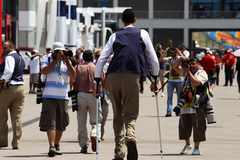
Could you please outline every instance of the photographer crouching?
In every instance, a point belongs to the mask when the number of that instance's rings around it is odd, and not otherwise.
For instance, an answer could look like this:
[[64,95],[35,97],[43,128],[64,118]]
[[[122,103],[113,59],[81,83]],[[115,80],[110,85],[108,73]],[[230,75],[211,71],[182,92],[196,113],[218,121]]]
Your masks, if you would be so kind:
[[[192,149],[192,145],[190,143],[190,138],[193,127],[193,138],[195,145],[193,150],[192,155],[200,155],[199,145],[201,141],[205,141],[206,139],[205,135],[206,127],[206,105],[204,104],[199,105],[197,101],[196,95],[202,92],[206,92],[207,87],[203,84],[208,81],[208,77],[205,71],[200,69],[200,65],[197,58],[189,58],[182,56],[173,65],[174,70],[181,74],[183,69],[185,75],[182,84],[182,90],[180,98],[181,102],[172,110],[177,113],[181,112],[179,123],[179,140],[185,140],[186,144],[180,154],[186,154],[188,150]],[[179,65],[182,61],[182,66]]]

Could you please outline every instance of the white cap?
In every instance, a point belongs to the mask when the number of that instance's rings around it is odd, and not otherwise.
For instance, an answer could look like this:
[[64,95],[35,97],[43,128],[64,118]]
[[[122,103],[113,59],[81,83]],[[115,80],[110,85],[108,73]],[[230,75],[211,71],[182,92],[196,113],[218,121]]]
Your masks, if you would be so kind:
[[51,52],[53,53],[55,50],[66,50],[64,46],[61,42],[55,42],[53,45]]
[[33,50],[33,52],[38,53],[39,53],[38,50]]
[[208,54],[212,54],[212,51],[208,50],[206,53]]

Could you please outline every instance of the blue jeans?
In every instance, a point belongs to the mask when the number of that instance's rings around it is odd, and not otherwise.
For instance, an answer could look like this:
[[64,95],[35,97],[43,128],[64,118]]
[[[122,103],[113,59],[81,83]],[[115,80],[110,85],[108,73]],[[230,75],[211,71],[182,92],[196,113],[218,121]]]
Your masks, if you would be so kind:
[[167,85],[167,97],[168,95],[167,100],[167,114],[171,114],[172,112],[172,101],[174,88],[176,88],[178,103],[179,101],[179,96],[181,92],[181,87],[182,89],[181,84],[183,82],[173,82],[169,81]]

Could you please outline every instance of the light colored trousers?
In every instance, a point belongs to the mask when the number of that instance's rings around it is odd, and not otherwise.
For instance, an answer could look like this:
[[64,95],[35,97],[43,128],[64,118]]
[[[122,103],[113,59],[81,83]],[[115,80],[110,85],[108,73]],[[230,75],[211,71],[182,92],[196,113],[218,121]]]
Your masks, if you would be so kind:
[[103,118],[101,122],[101,139],[103,137],[105,132],[105,127],[104,129],[106,122],[109,111],[108,106],[110,105],[104,100],[103,99],[103,104],[101,106],[102,112],[102,116]]
[[[80,92],[77,95],[77,99],[78,103],[79,111],[77,111],[78,129],[78,139],[79,145],[82,149],[85,145],[88,146],[89,144],[89,138],[88,136],[86,123],[87,121],[87,112],[89,112],[90,119],[90,123],[92,127],[91,131],[90,132],[90,138],[91,136],[95,136],[97,135],[96,124],[97,126],[96,117],[96,107],[97,99],[95,99],[92,95],[92,93],[88,93]],[[98,137],[100,140],[101,131],[101,127],[102,113],[101,108],[100,101],[98,98]]]
[[1,89],[0,98],[0,146],[7,146],[8,144],[8,127],[7,123],[8,117],[8,108],[10,111],[11,120],[12,124],[13,132],[12,146],[14,147],[18,147],[20,138],[21,138],[22,132],[22,111],[23,109],[25,96],[24,91],[24,86],[22,85],[20,86],[11,86],[7,89]]
[[[106,82],[113,108],[114,115],[113,124],[114,131],[115,137],[115,158],[124,158],[125,156],[124,142],[125,144],[129,141],[128,140],[132,138],[136,140],[135,131],[135,126],[136,120],[138,116],[139,110],[139,90],[140,90],[139,86],[140,74],[136,74],[128,72],[119,72],[115,73],[111,73],[107,75]],[[126,129],[126,133],[124,136],[124,123]]]

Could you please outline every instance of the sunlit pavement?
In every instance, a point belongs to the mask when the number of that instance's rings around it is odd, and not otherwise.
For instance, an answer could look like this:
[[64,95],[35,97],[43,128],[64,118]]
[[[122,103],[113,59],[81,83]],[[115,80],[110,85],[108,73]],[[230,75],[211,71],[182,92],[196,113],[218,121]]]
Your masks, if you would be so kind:
[[[239,159],[240,143],[240,106],[240,102],[237,84],[236,80],[234,80],[234,86],[223,87],[224,81],[224,73],[221,69],[220,78],[220,85],[215,87],[213,91],[214,96],[212,102],[215,114],[216,124],[209,124],[207,130],[207,141],[200,144],[200,149],[201,155],[197,156],[191,155],[192,151],[191,149],[186,155],[181,155],[179,154],[184,146],[184,141],[178,140],[178,124],[179,118],[172,114],[172,117],[165,117],[166,111],[167,91],[165,87],[165,97],[158,96],[159,108],[163,158],[165,160],[190,160],[194,159],[201,160],[235,160]],[[23,113],[23,134],[19,144],[20,150],[12,150],[11,144],[12,132],[10,117],[8,122],[9,126],[9,138],[8,147],[4,148],[0,148],[0,159],[46,159],[48,151],[48,144],[46,132],[40,132],[38,127],[39,123],[39,118],[41,109],[41,105],[36,105],[36,95],[32,94],[28,94],[29,88],[29,75],[24,75],[26,99]],[[150,82],[144,84],[145,89],[143,94],[140,95],[140,111],[136,127],[136,135],[138,140],[137,144],[139,156],[139,160],[161,160],[156,104],[156,99],[149,90]],[[96,159],[96,154],[91,150],[91,146],[89,146],[87,154],[81,154],[77,139],[77,123],[76,112],[72,112],[71,107],[71,100],[69,104],[70,123],[63,135],[60,145],[63,154],[52,158],[74,160],[92,160]],[[109,114],[106,127],[105,141],[99,142],[99,149],[98,160],[111,160],[114,156],[114,137],[112,124],[113,122],[112,109],[110,104],[109,109]],[[174,94],[173,107],[176,105],[176,94]],[[90,128],[89,121],[87,121],[88,125],[88,133]]]

